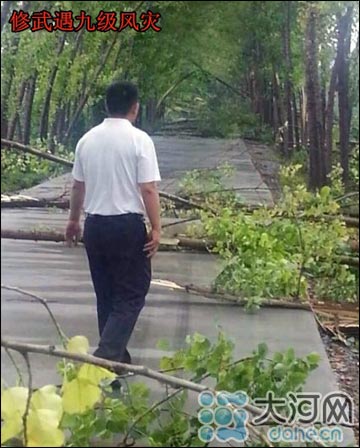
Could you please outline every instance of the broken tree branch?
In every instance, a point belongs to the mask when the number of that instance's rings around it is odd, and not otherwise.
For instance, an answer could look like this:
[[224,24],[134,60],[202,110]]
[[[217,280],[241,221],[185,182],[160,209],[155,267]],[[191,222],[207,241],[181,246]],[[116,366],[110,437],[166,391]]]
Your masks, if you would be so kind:
[[24,383],[21,371],[10,351],[8,348],[5,348],[5,351],[7,354],[17,373],[19,380],[20,385],[24,386]]
[[[127,442],[129,438],[132,431],[141,420],[146,416],[152,412],[163,404],[170,401],[173,398],[185,390],[185,388],[181,387],[183,388],[179,388],[166,396],[165,398],[155,403],[148,409],[142,414],[137,417],[131,425],[128,430],[123,439],[123,445],[128,446]],[[191,379],[192,381],[200,383],[204,380],[208,378],[211,374],[208,372],[199,378],[196,376]],[[232,367],[240,363],[248,360],[254,357],[247,357],[238,360],[228,365],[228,367]]]
[[63,201],[55,200],[48,200],[42,199],[38,200],[35,199],[31,200],[19,200],[1,201],[1,208],[6,208],[10,209],[17,208],[50,208],[52,207],[65,210],[69,209],[69,200],[61,200]]
[[[219,392],[211,389],[210,387],[184,379],[161,373],[142,365],[128,364],[102,359],[86,354],[71,353],[57,348],[53,346],[38,345],[22,343],[1,339],[1,346],[23,353],[35,353],[62,358],[94,365],[100,366],[119,374],[125,371],[152,379],[175,388],[183,387],[194,392],[202,392],[206,390],[212,391],[216,396]],[[246,405],[246,409],[254,415],[262,415],[263,410],[252,405]]]
[[26,364],[28,376],[28,393],[25,410],[22,418],[23,422],[24,434],[24,446],[27,447],[28,445],[28,418],[30,409],[30,405],[32,396],[32,374],[30,362],[29,357],[29,353],[26,351],[22,351],[20,352],[24,359]]
[[[214,242],[208,241],[204,239],[194,239],[183,237],[177,237],[179,238],[164,239],[161,241],[159,251],[169,251],[185,249],[209,253],[214,246]],[[1,238],[11,239],[41,241],[64,242],[65,238],[63,233],[55,231],[22,230],[1,229]],[[358,267],[359,265],[359,258],[355,257],[338,255],[335,261],[340,262],[338,263]]]
[[73,163],[67,160],[51,154],[47,152],[41,151],[24,144],[17,142],[1,138],[1,145],[6,147],[13,148],[20,150],[24,152],[29,153],[48,160],[61,164],[68,167],[72,167]]
[[[212,299],[224,301],[243,306],[247,305],[247,300],[234,295],[229,294],[222,292],[215,292],[208,288],[202,288],[192,284],[183,285],[177,284],[177,286],[187,293],[189,293],[207,298]],[[310,303],[292,302],[287,300],[273,299],[264,299],[261,303],[262,307],[278,308],[297,309],[311,311]]]
[[[73,162],[67,160],[53,155],[43,151],[38,150],[27,145],[1,138],[1,142],[2,146],[13,148],[20,150],[24,152],[32,154],[37,156],[63,165],[72,168],[73,166]],[[189,207],[214,212],[210,208],[200,204],[198,204],[190,200],[187,200],[178,196],[160,191],[159,194],[161,198],[167,199],[179,204]],[[39,207],[39,204],[36,204],[35,207]],[[1,205],[3,208],[3,203],[2,201]],[[9,208],[9,205],[4,206]],[[62,203],[61,206],[62,209]]]
[[64,347],[66,346],[66,343],[68,339],[67,337],[61,328],[50,308],[47,302],[47,300],[35,294],[22,289],[17,287],[9,286],[2,284],[1,285],[1,289],[3,289],[16,292],[18,293],[34,299],[45,307],[58,333]]
[[[53,346],[49,346],[20,343],[1,339],[1,346],[22,353],[36,353],[60,358],[64,358],[72,360],[102,367],[117,373],[121,373],[125,371],[149,378],[170,386],[176,389],[182,388],[200,393],[204,391],[212,392],[215,396],[219,396],[220,392],[206,385],[196,383],[192,381],[164,374],[144,366],[138,365],[131,365],[123,363],[111,361],[95,357],[91,355],[72,353],[58,349]],[[263,409],[257,407],[249,403],[243,408],[253,415],[263,415]],[[265,442],[267,446],[271,446],[271,444],[264,435],[260,436],[258,432],[253,432]],[[325,446],[320,442],[315,442],[319,446]],[[233,408],[232,404],[228,402],[227,406]],[[253,425],[249,421],[248,425],[249,429]]]

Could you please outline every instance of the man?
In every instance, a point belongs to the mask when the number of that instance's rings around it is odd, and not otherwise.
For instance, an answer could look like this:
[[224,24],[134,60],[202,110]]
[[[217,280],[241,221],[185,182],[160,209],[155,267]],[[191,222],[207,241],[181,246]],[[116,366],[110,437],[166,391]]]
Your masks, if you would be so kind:
[[[66,239],[69,244],[76,243],[80,235],[80,217],[83,206],[86,214],[83,238],[88,258],[91,275],[97,299],[97,310],[100,341],[94,355],[100,358],[122,362],[131,363],[131,358],[127,349],[127,345],[139,315],[145,303],[145,297],[150,287],[151,275],[150,259],[154,256],[159,246],[161,229],[160,218],[160,203],[156,182],[161,181],[155,149],[151,138],[144,132],[133,126],[139,110],[138,91],[133,84],[125,82],[115,82],[107,89],[106,102],[109,117],[85,134],[77,144],[73,172],[74,181],[71,194],[69,219],[66,229]],[[143,218],[146,212],[151,225],[151,231],[148,236]]]

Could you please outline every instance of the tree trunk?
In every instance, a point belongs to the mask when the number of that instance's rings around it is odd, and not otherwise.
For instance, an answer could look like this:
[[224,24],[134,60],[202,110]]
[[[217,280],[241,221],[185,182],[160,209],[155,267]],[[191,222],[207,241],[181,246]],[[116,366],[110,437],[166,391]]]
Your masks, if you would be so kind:
[[345,38],[339,39],[338,46],[338,56],[339,60],[338,71],[338,93],[340,144],[341,164],[343,171],[343,180],[345,185],[347,185],[349,177],[349,149],[350,127],[350,115],[349,92],[349,62],[351,35],[351,27],[352,23],[353,7],[351,6],[347,8],[345,15],[339,18],[339,37],[341,34]]
[[50,107],[51,97],[56,77],[58,70],[59,58],[63,50],[66,38],[66,33],[63,34],[59,42],[57,51],[55,59],[56,63],[54,65],[52,69],[49,77],[47,90],[45,95],[43,107],[40,122],[39,135],[42,140],[46,139],[48,132],[48,126]]
[[66,107],[62,106],[60,108],[59,106],[58,113],[56,119],[56,126],[55,135],[58,142],[60,142],[62,139],[64,130],[65,120],[65,108]]
[[284,130],[284,150],[287,157],[291,154],[294,146],[293,112],[292,109],[292,91],[291,72],[292,68],[291,57],[290,28],[291,1],[286,1],[288,2],[283,2],[285,9],[285,19],[283,37],[283,49],[284,53],[286,77],[285,78],[285,99],[286,121],[287,123]]
[[294,115],[294,124],[295,140],[296,148],[299,149],[300,145],[300,126],[299,124],[300,118],[298,114],[298,110],[296,102],[296,96],[294,92],[293,91],[292,98],[293,107]]
[[284,140],[283,142],[284,133],[282,129],[284,121],[284,116],[283,105],[280,88],[279,77],[275,70],[273,66],[273,80],[272,84],[273,86],[273,96],[274,112],[273,110],[274,118],[274,134],[275,140],[280,148],[281,152],[284,152]]
[[332,71],[329,85],[326,110],[325,117],[325,149],[326,171],[328,174],[331,170],[332,160],[332,153],[333,139],[332,135],[333,131],[334,113],[334,107],[336,87],[337,82],[338,70],[338,58],[336,57]]
[[8,130],[7,137],[9,140],[13,140],[18,120],[19,120],[19,111],[21,107],[23,100],[27,83],[24,79],[20,85],[16,99],[15,104],[15,110],[13,115],[9,122],[8,126]]
[[31,120],[33,103],[35,92],[35,88],[37,76],[37,73],[34,73],[30,78],[27,86],[25,99],[24,110],[24,131],[23,142],[26,146],[30,141],[31,127]]
[[150,98],[146,103],[146,127],[149,132],[152,132],[154,129],[156,121],[156,114],[157,110],[156,106],[157,102],[156,98]]
[[60,113],[60,111],[59,107],[57,107],[54,119],[50,128],[50,130],[48,138],[48,142],[47,144],[49,149],[52,154],[55,154],[56,150],[55,138],[58,121],[58,117]]
[[300,93],[301,97],[301,103],[302,111],[301,115],[302,129],[302,143],[305,148],[308,148],[309,139],[309,135],[307,110],[307,101],[306,90],[303,86]]
[[309,181],[311,189],[316,189],[322,187],[326,182],[326,177],[325,173],[322,128],[322,122],[320,102],[320,86],[318,68],[318,53],[317,30],[317,23],[318,19],[317,15],[316,6],[311,5],[309,8],[306,30],[306,83],[307,105],[309,133],[310,167],[310,176]]

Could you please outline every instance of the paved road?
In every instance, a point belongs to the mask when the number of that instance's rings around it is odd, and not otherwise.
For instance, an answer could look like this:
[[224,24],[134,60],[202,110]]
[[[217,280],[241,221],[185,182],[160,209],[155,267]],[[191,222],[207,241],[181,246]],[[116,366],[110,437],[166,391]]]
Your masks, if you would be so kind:
[[[299,357],[316,350],[322,357],[319,369],[310,376],[306,390],[324,393],[338,389],[312,314],[306,311],[279,310],[263,309],[253,314],[249,314],[239,307],[153,285],[147,298],[147,302],[131,340],[130,347],[135,362],[157,368],[160,359],[165,353],[157,349],[156,343],[159,338],[168,338],[172,349],[183,347],[186,335],[197,331],[212,339],[216,337],[219,328],[223,328],[236,344],[236,357],[247,356],[260,342],[266,342],[272,352],[293,347]],[[50,301],[52,309],[66,333],[70,336],[82,334],[89,338],[91,346],[95,347],[98,340],[95,311],[95,300],[89,276],[86,257],[82,247],[70,249],[59,243],[2,240],[2,261],[1,265],[2,283],[23,288],[39,294]],[[243,143],[205,139],[183,139],[159,137],[156,140],[163,179],[162,190],[175,189],[177,177],[190,168],[212,167],[224,159],[236,163],[237,170],[234,180],[235,184],[252,186],[261,184],[261,179],[251,162]],[[57,344],[56,335],[45,310],[39,305],[13,292],[2,291],[1,308],[2,335],[7,338],[30,343]],[[192,283],[203,286],[209,286],[221,267],[214,256],[184,253],[159,253],[153,262],[154,279],[164,279],[182,283]],[[2,210],[2,228],[31,228],[35,225],[46,228],[62,228],[66,216],[65,212],[50,210],[7,210]],[[31,361],[35,372],[34,379],[35,386],[58,381],[52,358],[33,355]],[[64,176],[32,189],[26,193],[38,197],[54,197],[64,189]],[[2,350],[2,376],[8,383],[14,383],[16,373]],[[162,389],[160,385],[152,383],[153,395],[161,394]],[[252,202],[259,200],[258,196],[249,192],[246,200]],[[271,201],[270,192],[264,192],[261,200]],[[352,441],[351,432],[347,432],[348,441]]]
[[[195,168],[200,169],[215,168],[226,162],[235,167],[235,174],[227,180],[226,185],[236,188],[244,189],[238,193],[246,203],[272,203],[272,196],[260,175],[256,170],[247,151],[245,144],[242,140],[224,140],[201,138],[182,138],[153,136],[158,156],[160,169],[163,180],[161,184],[161,189],[170,193],[175,193],[178,187],[178,182],[184,174]],[[69,188],[72,176],[64,175],[24,191],[23,193],[38,198],[54,198],[64,193],[65,187]]]

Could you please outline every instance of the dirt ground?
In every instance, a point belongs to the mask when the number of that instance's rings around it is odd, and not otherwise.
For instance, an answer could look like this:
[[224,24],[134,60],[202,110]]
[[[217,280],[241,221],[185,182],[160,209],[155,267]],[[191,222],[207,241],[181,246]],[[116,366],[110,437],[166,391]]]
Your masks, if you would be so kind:
[[[326,349],[330,363],[334,371],[337,381],[340,390],[346,392],[353,397],[355,405],[355,415],[357,423],[355,429],[355,436],[359,445],[359,351],[358,347],[345,346],[343,342],[335,341],[321,330],[320,333]],[[279,197],[280,187],[278,179],[278,172],[281,162],[279,155],[270,147],[266,145],[252,141],[245,141],[254,164],[260,173],[264,181],[270,188],[275,201]]]

